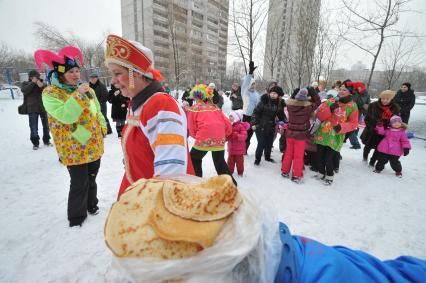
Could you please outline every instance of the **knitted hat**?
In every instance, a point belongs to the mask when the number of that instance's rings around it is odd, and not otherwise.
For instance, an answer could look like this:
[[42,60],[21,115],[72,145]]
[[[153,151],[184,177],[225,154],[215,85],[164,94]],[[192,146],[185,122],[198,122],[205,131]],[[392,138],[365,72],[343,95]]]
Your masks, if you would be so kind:
[[163,77],[157,69],[154,69],[154,57],[152,51],[138,42],[125,39],[115,35],[109,35],[107,38],[105,60],[105,64],[114,63],[129,69],[129,87],[134,88],[134,80],[133,71],[137,72],[150,79],[154,79],[158,81],[163,80]]
[[386,90],[382,92],[381,92],[379,96],[379,97],[383,99],[384,98],[391,100],[395,97],[396,93],[394,91],[390,90]]
[[28,72],[28,76],[29,78],[38,77],[38,78],[40,77],[40,73],[39,72],[35,70],[32,70]]
[[301,88],[295,96],[295,99],[298,100],[302,101],[311,99],[309,98],[308,97],[308,90],[305,88]]
[[279,97],[285,96],[284,95],[284,93],[281,87],[277,86],[274,86],[270,88],[269,93],[273,92],[277,93]]
[[327,96],[330,97],[336,98],[338,94],[338,91],[334,89],[330,89],[332,90],[327,91]]
[[93,72],[93,74],[92,72],[89,76],[89,78],[98,78],[99,77],[98,74]]
[[402,120],[400,116],[394,115],[390,118],[390,123],[391,125],[395,123],[402,123]]
[[351,80],[347,79],[348,80],[343,81],[341,87],[340,85],[340,90],[343,90],[347,89],[352,95],[353,91],[353,82]]
[[190,92],[190,96],[188,96],[192,99],[199,99],[201,100],[212,99],[213,95],[213,93],[212,89],[203,84],[199,84],[195,86],[194,86]]
[[215,84],[213,82],[209,84],[208,87],[214,89],[215,89]]
[[316,81],[312,82],[311,86],[315,88],[316,87],[318,87],[318,83],[319,82]]
[[234,119],[234,123],[241,121],[242,121],[243,115],[243,110],[240,109],[240,110],[231,111],[230,114]]

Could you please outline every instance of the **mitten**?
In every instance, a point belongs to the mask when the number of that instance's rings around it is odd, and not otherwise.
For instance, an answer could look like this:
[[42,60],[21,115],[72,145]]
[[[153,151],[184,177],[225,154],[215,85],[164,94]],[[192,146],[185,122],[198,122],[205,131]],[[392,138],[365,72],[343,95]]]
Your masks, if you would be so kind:
[[407,156],[409,153],[410,149],[408,148],[404,148],[404,156]]
[[339,133],[341,129],[341,125],[339,124],[337,124],[337,125],[333,127],[334,131],[337,133]]
[[255,68],[254,63],[253,61],[250,61],[249,66],[249,74],[253,74],[254,72],[257,67],[257,65]]
[[333,113],[335,109],[339,107],[339,104],[336,102],[332,103],[329,107],[331,112]]

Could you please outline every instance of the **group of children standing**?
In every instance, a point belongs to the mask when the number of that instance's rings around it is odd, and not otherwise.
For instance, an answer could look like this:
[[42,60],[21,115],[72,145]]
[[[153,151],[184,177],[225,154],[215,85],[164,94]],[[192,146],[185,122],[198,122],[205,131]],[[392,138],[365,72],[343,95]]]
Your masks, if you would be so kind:
[[[297,183],[302,183],[305,165],[312,165],[311,169],[319,173],[315,176],[326,185],[332,185],[335,173],[339,171],[340,152],[346,137],[358,129],[359,109],[352,96],[354,91],[352,82],[347,81],[338,88],[328,92],[327,98],[321,99],[318,93],[312,88],[296,89],[288,100],[282,100],[283,92],[279,86],[273,85],[260,99],[252,114],[249,122],[245,121],[243,110],[233,110],[228,117],[212,103],[212,92],[206,85],[197,85],[190,91],[190,97],[196,101],[192,107],[186,106],[189,133],[196,141],[190,153],[196,175],[202,177],[202,158],[211,150],[215,168],[218,174],[233,174],[236,166],[238,175],[242,176],[244,172],[244,156],[247,151],[247,142],[248,132],[253,131],[256,135],[258,142],[255,157],[255,165],[259,165],[263,153],[266,161],[275,162],[271,157],[272,144],[275,138],[277,124],[283,125],[282,135],[285,135],[285,147],[281,167],[281,175]],[[395,93],[388,90],[381,93],[379,100],[369,105],[365,119],[366,127],[360,139],[365,143],[364,160],[366,160],[371,149],[376,150],[369,164],[375,167],[375,173],[381,172],[388,161],[398,177],[402,176],[402,168],[398,158],[409,153],[410,145],[404,130],[405,126],[398,114],[398,108],[394,106],[392,100]],[[228,145],[228,159],[226,163],[224,151],[226,141]]]

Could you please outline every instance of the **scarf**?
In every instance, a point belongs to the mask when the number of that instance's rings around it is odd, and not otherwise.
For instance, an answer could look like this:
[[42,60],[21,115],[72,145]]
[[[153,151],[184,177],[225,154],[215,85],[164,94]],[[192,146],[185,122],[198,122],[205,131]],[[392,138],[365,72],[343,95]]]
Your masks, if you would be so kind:
[[382,105],[379,101],[378,105],[381,110],[382,110],[381,117],[382,121],[388,121],[393,115],[392,111],[390,109],[390,105]]

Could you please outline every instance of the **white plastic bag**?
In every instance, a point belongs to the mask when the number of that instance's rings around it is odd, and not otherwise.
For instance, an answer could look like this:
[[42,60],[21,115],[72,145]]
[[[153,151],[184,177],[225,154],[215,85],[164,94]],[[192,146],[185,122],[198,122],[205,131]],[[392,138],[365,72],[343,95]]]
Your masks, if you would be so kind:
[[[241,263],[237,269],[246,268],[248,272],[250,267],[244,267],[245,262],[249,263],[248,259],[244,259],[252,252],[263,245],[261,241],[261,221],[256,207],[250,197],[243,194],[243,201],[240,206],[231,216],[225,224],[214,245],[202,251],[195,256],[188,258],[176,260],[164,260],[141,258],[122,258],[114,257],[115,264],[127,274],[127,278],[133,282],[164,282],[170,280],[174,282],[244,282],[237,279],[233,273],[234,268]],[[198,183],[202,179],[191,176],[182,176],[178,177],[174,176],[173,179],[179,179],[191,183]],[[238,273],[237,277],[243,277],[244,271]]]

